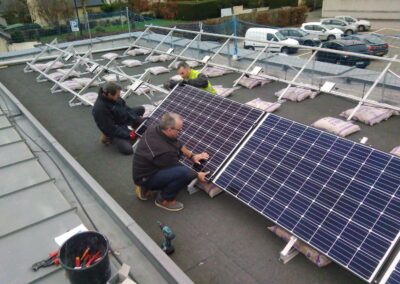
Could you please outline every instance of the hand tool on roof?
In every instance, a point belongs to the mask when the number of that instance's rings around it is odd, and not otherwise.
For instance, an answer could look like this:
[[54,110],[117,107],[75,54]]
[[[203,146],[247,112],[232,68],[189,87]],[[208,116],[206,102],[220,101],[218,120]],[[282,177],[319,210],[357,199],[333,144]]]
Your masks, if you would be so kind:
[[53,265],[57,266],[59,265],[58,252],[59,251],[54,251],[50,253],[48,258],[35,263],[32,265],[32,269],[35,271],[36,271],[43,267],[48,267]]
[[164,239],[162,244],[161,247],[165,253],[169,255],[173,253],[174,251],[174,246],[172,245],[172,241],[175,237],[175,235],[169,227],[165,225],[158,221],[157,222],[159,225],[163,235]]

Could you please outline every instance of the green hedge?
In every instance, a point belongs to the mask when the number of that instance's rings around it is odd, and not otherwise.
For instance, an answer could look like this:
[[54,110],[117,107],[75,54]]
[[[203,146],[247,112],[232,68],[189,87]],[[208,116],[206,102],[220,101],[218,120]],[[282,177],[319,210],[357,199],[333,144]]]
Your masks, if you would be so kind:
[[220,5],[217,0],[207,0],[199,2],[185,1],[180,1],[177,3],[178,9],[177,15],[177,19],[190,21],[201,20],[211,18],[215,18],[220,16]]

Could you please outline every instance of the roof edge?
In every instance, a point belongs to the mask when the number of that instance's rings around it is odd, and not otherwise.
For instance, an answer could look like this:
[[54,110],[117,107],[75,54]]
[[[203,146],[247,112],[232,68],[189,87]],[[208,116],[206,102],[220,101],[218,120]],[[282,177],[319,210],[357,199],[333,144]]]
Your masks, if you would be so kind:
[[148,258],[151,263],[172,283],[194,283],[159,247],[145,232],[103,188],[69,153],[47,130],[12,93],[0,81],[0,88],[11,102],[12,102],[32,124],[34,128],[43,135],[43,139],[47,141],[53,152],[63,159],[70,168],[92,192],[91,193],[101,202],[108,213],[112,216],[116,223],[126,231],[131,239]]

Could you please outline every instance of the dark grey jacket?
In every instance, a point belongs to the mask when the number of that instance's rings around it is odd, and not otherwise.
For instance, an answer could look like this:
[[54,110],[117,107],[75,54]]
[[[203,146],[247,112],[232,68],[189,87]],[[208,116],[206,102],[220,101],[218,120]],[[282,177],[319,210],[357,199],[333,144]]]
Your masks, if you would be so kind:
[[146,130],[137,146],[133,160],[133,179],[135,183],[140,184],[142,178],[150,176],[161,169],[180,165],[180,158],[182,154],[180,150],[183,145],[179,140],[167,137],[161,130],[158,125],[152,125]]

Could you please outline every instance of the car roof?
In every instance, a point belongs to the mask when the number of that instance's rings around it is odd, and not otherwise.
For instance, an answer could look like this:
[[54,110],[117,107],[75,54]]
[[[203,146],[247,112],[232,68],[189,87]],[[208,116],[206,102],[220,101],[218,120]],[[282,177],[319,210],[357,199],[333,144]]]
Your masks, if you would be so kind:
[[327,20],[337,20],[345,22],[343,19],[333,18],[325,18],[320,20],[321,22]]
[[281,28],[278,30],[300,30],[300,28]]
[[303,25],[321,25],[321,23],[319,22],[306,22],[308,23],[303,23]]
[[362,42],[357,40],[347,40],[341,39],[339,40],[333,40],[329,42],[332,42],[337,43],[344,46],[361,45],[359,44],[366,45]]
[[252,30],[250,31],[260,32],[265,31],[270,32],[274,32],[279,31],[279,29],[267,28],[250,28],[246,31],[248,31]]
[[355,35],[351,35],[351,37],[368,38],[373,37],[382,39],[379,37],[379,36],[371,34],[353,34]]

